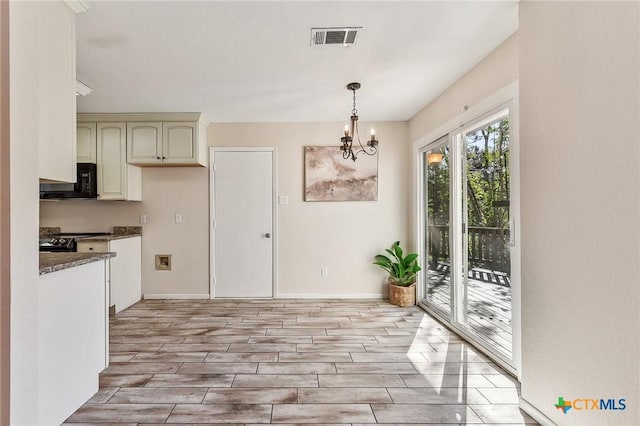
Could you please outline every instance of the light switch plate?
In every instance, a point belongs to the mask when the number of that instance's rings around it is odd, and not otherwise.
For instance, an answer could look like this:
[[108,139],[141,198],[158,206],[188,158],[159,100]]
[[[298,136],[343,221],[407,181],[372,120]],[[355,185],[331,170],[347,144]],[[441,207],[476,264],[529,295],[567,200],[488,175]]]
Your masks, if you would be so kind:
[[288,204],[288,196],[279,196],[279,203],[280,205],[284,205]]
[[179,224],[182,223],[182,215],[180,214],[176,214],[175,217],[175,223]]
[[147,220],[147,218],[145,214],[141,214],[139,220],[140,220],[140,224],[146,224]]

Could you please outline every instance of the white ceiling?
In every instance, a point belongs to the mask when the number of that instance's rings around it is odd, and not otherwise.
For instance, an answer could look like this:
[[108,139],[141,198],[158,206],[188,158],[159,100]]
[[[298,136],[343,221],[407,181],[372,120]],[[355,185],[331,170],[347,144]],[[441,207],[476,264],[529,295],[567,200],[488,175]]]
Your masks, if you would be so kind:
[[[423,1],[401,2],[328,1],[320,2],[296,1],[195,1],[88,1],[89,11],[77,16],[77,78],[95,89],[88,97],[78,97],[78,112],[201,112],[212,122],[344,121],[351,111],[352,98],[345,86],[352,81],[361,82],[362,87],[357,93],[357,105],[361,118],[368,121],[407,120],[441,93],[516,30],[518,23],[518,2]],[[310,47],[310,28],[315,27],[338,27],[362,26],[356,45],[348,47],[338,46]]]

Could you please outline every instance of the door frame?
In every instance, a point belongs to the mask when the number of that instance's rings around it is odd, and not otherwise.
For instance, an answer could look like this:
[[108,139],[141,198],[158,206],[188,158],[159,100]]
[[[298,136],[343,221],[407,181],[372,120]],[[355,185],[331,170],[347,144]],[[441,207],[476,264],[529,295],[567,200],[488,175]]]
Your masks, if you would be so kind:
[[[414,194],[414,203],[413,229],[418,253],[421,259],[425,259],[424,198],[423,166],[422,153],[431,148],[431,144],[446,135],[453,135],[466,126],[505,108],[509,108],[510,126],[511,181],[512,182],[511,197],[512,201],[511,212],[514,221],[513,234],[515,245],[511,250],[512,268],[511,286],[512,294],[512,361],[508,361],[490,347],[458,325],[453,319],[449,320],[440,313],[422,302],[426,295],[424,285],[417,286],[418,304],[424,309],[454,331],[513,375],[520,379],[521,369],[521,245],[520,218],[519,121],[519,83],[517,80],[472,106],[464,108],[463,112],[414,142],[413,146]],[[450,211],[451,221],[457,215],[462,215],[460,209]],[[423,283],[424,271],[418,273],[418,282]],[[459,185],[461,182],[453,182],[458,174],[455,173],[450,185]],[[458,158],[461,153],[456,153]],[[450,137],[450,143],[454,143]]]
[[10,272],[11,260],[10,187],[10,95],[9,73],[10,69],[9,58],[9,2],[0,2],[0,159],[0,424],[5,425],[10,423],[10,380],[11,374],[10,361],[11,329],[10,325],[11,317],[11,276]]
[[209,239],[209,299],[215,299],[215,202],[215,195],[214,191],[215,185],[215,152],[272,152],[272,263],[272,298],[277,298],[278,292],[278,271],[277,267],[278,263],[278,245],[277,190],[277,147],[209,147],[209,228],[210,232]]
[[[450,161],[458,159],[457,145],[451,134],[442,134],[427,145],[420,148],[417,153],[419,160],[419,166],[418,173],[420,181],[418,187],[420,191],[418,208],[420,217],[418,224],[419,234],[418,242],[419,246],[419,259],[423,259],[423,262],[428,263],[428,257],[430,253],[427,247],[426,233],[427,229],[424,225],[426,223],[427,211],[423,207],[425,191],[425,175],[428,167],[424,162],[424,155],[429,151],[449,147],[450,158],[449,194],[449,210],[448,214],[449,226],[448,238],[449,246],[450,269],[449,286],[449,313],[436,308],[430,309],[439,313],[439,317],[445,318],[453,323],[457,304],[459,304],[457,279],[455,274],[461,261],[459,254],[461,244],[458,238],[454,238],[459,234],[459,224],[455,215],[459,205],[459,201],[454,190],[459,184],[457,170],[459,166],[457,161]],[[419,277],[417,282],[421,283],[418,293],[418,301],[425,299],[428,288],[428,276],[424,276],[427,272],[428,268],[423,268],[424,272]]]

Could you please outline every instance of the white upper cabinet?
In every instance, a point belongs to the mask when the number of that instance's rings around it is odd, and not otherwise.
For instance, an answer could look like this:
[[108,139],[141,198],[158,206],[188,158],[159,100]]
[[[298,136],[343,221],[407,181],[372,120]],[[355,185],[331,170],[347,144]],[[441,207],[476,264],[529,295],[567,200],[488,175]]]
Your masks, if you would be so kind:
[[119,123],[125,125],[125,157],[129,165],[153,167],[162,166],[207,166],[207,123],[199,113],[109,113],[97,114],[78,114],[78,122],[108,123]]
[[38,35],[38,81],[33,83],[38,85],[39,95],[38,109],[39,147],[39,176],[42,180],[72,182],[76,181],[76,110],[75,87],[76,74],[75,47],[75,13],[62,1],[38,2],[38,16],[33,16],[37,23],[34,27]]
[[169,122],[127,122],[127,159],[130,164],[141,165],[158,165],[193,164],[197,163],[197,123]]
[[122,121],[112,123],[97,123],[97,187],[99,200],[125,200],[140,201],[142,197],[142,178],[140,168],[129,165],[126,161],[126,124]]
[[77,138],[77,163],[96,163],[96,123],[85,123],[79,122],[77,125],[76,140]]
[[163,154],[162,158],[164,163],[171,164],[198,163],[198,123],[165,122],[163,125]]
[[157,164],[162,162],[162,123],[158,122],[127,122],[127,162],[134,164]]
[[127,159],[130,164],[145,166],[197,166],[206,165],[206,123],[199,121],[132,122],[127,122]]

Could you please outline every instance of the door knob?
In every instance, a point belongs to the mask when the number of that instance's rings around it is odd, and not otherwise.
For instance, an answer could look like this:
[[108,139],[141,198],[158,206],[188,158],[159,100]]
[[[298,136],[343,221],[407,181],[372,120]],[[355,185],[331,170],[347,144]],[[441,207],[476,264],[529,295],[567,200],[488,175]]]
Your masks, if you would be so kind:
[[271,234],[270,233],[266,233],[265,236],[267,238],[271,238]]

